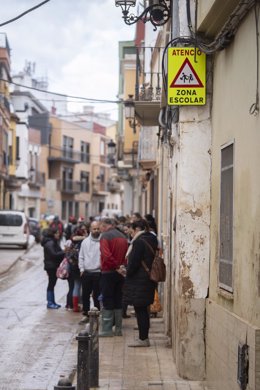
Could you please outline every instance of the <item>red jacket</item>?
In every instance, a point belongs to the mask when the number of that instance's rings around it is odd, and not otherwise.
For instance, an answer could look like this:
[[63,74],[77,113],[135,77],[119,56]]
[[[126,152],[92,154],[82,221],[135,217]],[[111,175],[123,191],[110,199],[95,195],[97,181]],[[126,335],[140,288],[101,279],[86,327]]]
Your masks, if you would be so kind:
[[121,232],[114,228],[112,228],[102,234],[100,240],[101,262],[101,271],[110,271],[115,270],[121,266],[119,265],[126,265],[126,260],[125,256],[128,248],[128,242],[125,236]]

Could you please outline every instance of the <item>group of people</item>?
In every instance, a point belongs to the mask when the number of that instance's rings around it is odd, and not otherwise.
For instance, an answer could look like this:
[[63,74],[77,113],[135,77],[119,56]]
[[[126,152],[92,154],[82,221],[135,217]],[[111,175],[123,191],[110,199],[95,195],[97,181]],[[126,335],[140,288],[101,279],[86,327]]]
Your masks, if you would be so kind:
[[93,220],[87,225],[82,222],[72,228],[70,236],[67,240],[63,251],[59,245],[60,235],[58,228],[49,228],[43,237],[42,244],[44,251],[44,268],[48,275],[47,298],[47,309],[57,309],[61,306],[55,302],[54,289],[57,280],[56,271],[62,259],[66,256],[70,265],[70,271],[68,279],[68,290],[66,308],[70,310],[79,311],[79,300],[82,299],[82,312],[83,316],[81,323],[87,322],[90,308],[90,300],[92,296],[94,306],[101,310],[101,329],[98,337],[122,336],[122,317],[127,318],[127,305],[133,306],[139,331],[139,338],[128,347],[146,347],[150,345],[149,339],[150,317],[149,307],[153,303],[155,291],[157,284],[150,280],[146,267],[151,268],[155,253],[158,248],[157,230],[155,221],[152,215],[148,214],[143,217],[138,213],[134,213],[130,218],[122,217],[118,219],[106,218],[99,220]]

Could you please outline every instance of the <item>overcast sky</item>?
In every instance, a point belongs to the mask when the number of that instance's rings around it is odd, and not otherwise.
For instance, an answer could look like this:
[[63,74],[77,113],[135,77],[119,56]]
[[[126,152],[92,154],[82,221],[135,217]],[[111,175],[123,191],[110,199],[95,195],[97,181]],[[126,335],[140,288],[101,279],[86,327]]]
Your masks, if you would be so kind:
[[[12,75],[24,69],[26,60],[37,63],[35,77],[48,77],[50,91],[91,98],[115,100],[118,92],[118,41],[135,39],[135,26],[126,26],[121,17],[121,9],[115,7],[114,0],[52,0],[18,20],[0,28],[0,32],[6,32],[11,50],[11,61]],[[0,0],[1,7],[0,24],[17,16],[28,9],[42,2],[42,0]],[[103,106],[98,104],[95,111],[110,110],[113,118],[117,116],[117,106]],[[75,112],[75,104],[72,108]]]

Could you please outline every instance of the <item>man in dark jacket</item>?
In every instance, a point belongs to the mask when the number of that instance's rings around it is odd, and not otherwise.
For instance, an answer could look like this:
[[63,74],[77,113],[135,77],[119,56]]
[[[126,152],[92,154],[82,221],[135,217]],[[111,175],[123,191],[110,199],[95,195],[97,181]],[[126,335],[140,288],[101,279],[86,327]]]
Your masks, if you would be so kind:
[[[100,240],[101,264],[101,291],[103,308],[102,311],[102,329],[100,336],[108,337],[113,335],[120,336],[122,335],[122,290],[124,282],[124,278],[119,271],[120,271],[120,267],[126,264],[125,256],[128,248],[128,243],[126,237],[120,231],[115,228],[114,219],[106,218],[101,221],[100,228],[102,234]],[[115,333],[113,333],[112,327],[115,322]]]
[[57,309],[61,307],[60,305],[56,304],[55,299],[54,292],[54,288],[56,284],[57,279],[56,272],[58,267],[60,263],[64,257],[64,252],[59,245],[60,234],[58,229],[53,229],[49,228],[44,234],[41,243],[44,249],[44,268],[47,273],[48,277],[47,296],[47,309]]

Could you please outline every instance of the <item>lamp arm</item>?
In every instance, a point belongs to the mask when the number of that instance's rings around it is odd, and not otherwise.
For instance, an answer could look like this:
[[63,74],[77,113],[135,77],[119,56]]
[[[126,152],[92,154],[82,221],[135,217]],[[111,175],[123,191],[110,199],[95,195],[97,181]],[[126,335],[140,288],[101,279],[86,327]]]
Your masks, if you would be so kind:
[[165,24],[169,19],[171,15],[171,9],[170,5],[168,6],[166,2],[168,0],[159,0],[159,3],[148,6],[139,16],[134,15],[133,13],[129,13],[129,8],[127,9],[123,9],[123,6],[121,6],[123,15],[124,22],[128,25],[131,25],[135,23],[140,20],[142,20],[144,24],[148,21],[150,21],[153,25],[155,28],[154,27],[154,31],[156,31],[158,26],[161,26]]

